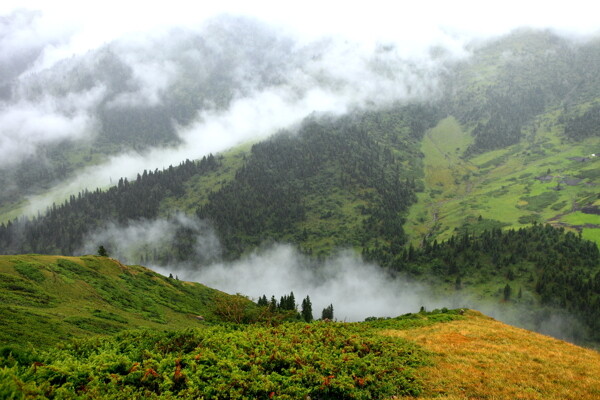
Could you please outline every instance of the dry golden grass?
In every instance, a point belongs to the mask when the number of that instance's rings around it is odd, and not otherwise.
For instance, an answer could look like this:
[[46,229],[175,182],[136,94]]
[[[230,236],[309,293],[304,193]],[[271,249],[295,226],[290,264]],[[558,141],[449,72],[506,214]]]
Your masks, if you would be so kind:
[[423,368],[419,373],[425,384],[425,392],[421,398],[454,399],[600,399],[600,353],[545,336],[504,324],[474,311],[468,311],[468,319],[408,330],[386,330],[382,334],[400,337],[416,342],[434,354],[433,359],[434,365]]

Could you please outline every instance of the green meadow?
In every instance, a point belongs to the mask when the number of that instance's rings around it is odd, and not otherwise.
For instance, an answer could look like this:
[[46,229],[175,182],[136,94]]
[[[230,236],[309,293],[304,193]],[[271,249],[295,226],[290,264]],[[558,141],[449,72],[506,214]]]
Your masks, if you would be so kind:
[[[600,216],[581,212],[581,207],[598,203],[598,186],[600,182],[600,157],[590,157],[593,149],[600,148],[600,139],[592,137],[578,143],[568,142],[562,139],[553,114],[549,113],[541,117],[521,142],[506,148],[469,157],[464,157],[464,151],[472,140],[468,128],[462,127],[452,116],[443,120],[426,134],[421,149],[424,155],[425,191],[419,195],[419,202],[411,208],[405,226],[414,244],[420,243],[424,237],[445,240],[474,218],[495,221],[504,226],[517,228],[536,223],[548,223],[569,229],[581,231],[584,237],[600,244]],[[586,161],[571,160],[570,157],[587,157]]]

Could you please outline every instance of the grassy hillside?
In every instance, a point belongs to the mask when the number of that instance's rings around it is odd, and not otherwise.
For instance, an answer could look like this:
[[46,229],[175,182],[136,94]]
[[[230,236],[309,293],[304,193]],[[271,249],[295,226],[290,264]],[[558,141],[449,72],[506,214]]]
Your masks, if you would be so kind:
[[521,30],[487,43],[473,50],[473,57],[457,65],[447,87],[445,105],[449,116],[426,134],[421,146],[424,156],[425,192],[420,194],[418,204],[411,209],[405,228],[410,233],[413,244],[418,245],[425,239],[447,240],[457,229],[465,227],[475,232],[496,227],[518,228],[533,223],[548,223],[581,232],[584,237],[600,243],[600,226],[597,219],[599,200],[598,194],[600,157],[591,157],[600,151],[600,131],[597,127],[600,113],[598,91],[600,80],[591,72],[600,53],[598,41],[572,43],[547,31]]
[[423,380],[424,391],[419,398],[430,399],[465,399],[470,398],[509,399],[596,399],[600,397],[600,353],[548,337],[501,323],[474,311],[465,313],[466,318],[448,323],[403,330],[388,329],[381,334],[402,338],[418,344],[432,353],[432,363],[419,370],[417,375]]
[[254,326],[212,326],[169,332],[134,331],[103,338],[91,338],[64,344],[61,348],[40,351],[6,350],[0,354],[0,394],[11,399],[38,396],[69,398],[213,398],[218,399],[265,398],[296,399],[305,397],[324,399],[470,398],[575,399],[596,399],[600,394],[600,353],[500,323],[475,311],[442,310],[430,313],[408,314],[394,319],[376,319],[361,323],[287,323],[274,327]]
[[[473,157],[463,157],[463,152],[472,140],[468,130],[451,117],[442,121],[425,135],[421,149],[425,156],[425,191],[419,194],[419,201],[411,210],[405,226],[406,231],[413,232],[412,242],[418,245],[424,238],[446,240],[460,228],[466,227],[475,232],[499,226],[517,228],[536,223],[549,223],[581,232],[583,237],[600,243],[600,226],[597,213],[600,202],[597,188],[600,183],[600,157],[590,157],[593,153],[600,152],[600,136],[590,137],[578,142],[568,140],[562,136],[561,127],[556,118],[556,114],[548,113],[536,119],[536,128],[529,131],[528,136],[517,144],[499,150],[489,151]],[[480,215],[485,224],[476,224]]]
[[[157,330],[167,330],[198,326],[203,322],[196,317],[201,315],[206,322],[232,320],[242,323],[244,318],[250,318],[257,309],[253,303],[240,296],[231,296],[197,283],[186,282],[164,277],[144,267],[124,265],[114,259],[95,256],[73,257],[30,255],[0,256],[0,344],[45,346],[54,345],[68,339],[99,334],[113,334],[127,329],[146,328]],[[231,312],[234,307],[239,307],[237,315]]]

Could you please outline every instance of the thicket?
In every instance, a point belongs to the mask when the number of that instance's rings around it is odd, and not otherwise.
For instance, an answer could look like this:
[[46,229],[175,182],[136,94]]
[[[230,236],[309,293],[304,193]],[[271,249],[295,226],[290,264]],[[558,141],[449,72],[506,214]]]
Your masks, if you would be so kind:
[[0,350],[0,398],[135,398],[288,399],[360,399],[389,398],[402,395],[417,396],[422,388],[414,369],[427,363],[426,355],[414,345],[400,339],[382,336],[368,324],[319,323],[287,323],[275,327],[228,325],[173,332],[129,331],[115,336],[74,341],[61,348],[38,352],[7,348]]

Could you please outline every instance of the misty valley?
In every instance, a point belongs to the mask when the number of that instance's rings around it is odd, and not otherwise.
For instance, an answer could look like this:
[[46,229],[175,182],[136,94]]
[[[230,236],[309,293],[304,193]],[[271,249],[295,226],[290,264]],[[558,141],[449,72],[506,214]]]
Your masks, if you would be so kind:
[[[123,37],[45,66],[43,46],[15,52],[11,60],[0,57],[0,389],[0,398],[141,398],[272,399],[478,398],[591,399],[600,397],[600,90],[600,37],[574,38],[549,29],[522,28],[483,40],[471,40],[460,47],[432,46],[418,58],[396,43],[367,45],[337,37],[309,40],[252,18],[224,15],[206,20],[201,27],[168,29],[137,37]],[[34,24],[37,15],[22,9],[0,20],[3,33]]]

